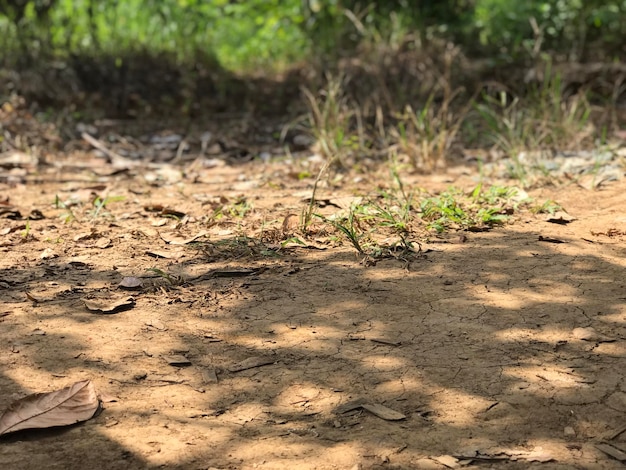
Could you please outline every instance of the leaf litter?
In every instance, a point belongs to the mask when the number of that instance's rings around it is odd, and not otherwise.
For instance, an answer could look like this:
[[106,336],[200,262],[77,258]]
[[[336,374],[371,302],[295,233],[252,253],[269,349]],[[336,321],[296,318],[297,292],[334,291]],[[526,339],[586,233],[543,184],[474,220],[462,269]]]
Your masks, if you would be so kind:
[[60,390],[46,393],[36,393],[23,398],[11,404],[0,417],[0,435],[6,434],[25,429],[46,428],[71,425],[92,418],[99,409],[100,405],[93,383],[88,380],[79,382]]
[[[169,465],[182,455],[176,445],[207,444],[204,436],[186,443],[176,435],[206,436],[206,423],[170,421],[166,428],[158,422],[160,405],[176,414],[187,406],[220,409],[220,413],[201,413],[202,420],[211,419],[211,439],[227,441],[235,452],[253,443],[256,458],[281,466],[273,450],[294,451],[293,436],[309,453],[312,464],[333,465],[341,453],[329,445],[323,454],[315,452],[320,439],[343,442],[340,452],[359,460],[351,451],[361,443],[389,437],[390,428],[411,445],[400,455],[390,455],[390,464],[410,469],[434,443],[442,448],[432,455],[448,455],[462,464],[466,459],[576,463],[574,454],[562,449],[455,454],[448,444],[471,436],[494,440],[527,440],[536,435],[549,436],[550,426],[541,421],[560,422],[562,399],[573,423],[588,410],[574,401],[580,396],[592,404],[619,387],[601,372],[615,369],[615,355],[595,354],[593,363],[578,355],[570,359],[566,348],[612,340],[608,337],[573,333],[581,318],[547,297],[549,316],[537,315],[521,295],[511,312],[498,303],[498,295],[517,295],[516,288],[561,295],[563,285],[569,299],[585,312],[585,324],[605,329],[617,310],[611,303],[620,258],[599,243],[591,253],[576,245],[574,232],[619,237],[626,229],[618,219],[594,213],[592,225],[588,216],[602,204],[619,208],[624,195],[606,186],[601,199],[594,193],[577,197],[568,189],[577,223],[542,223],[542,217],[529,219],[528,227],[551,229],[537,242],[537,233],[514,224],[464,240],[471,258],[449,241],[458,234],[428,235],[428,244],[442,248],[401,265],[394,259],[363,267],[350,247],[321,224],[309,227],[308,239],[301,231],[302,199],[290,200],[288,194],[304,191],[310,195],[310,181],[297,181],[284,175],[296,164],[256,166],[249,171],[240,167],[196,168],[194,179],[186,178],[180,167],[150,163],[150,176],[101,135],[96,143],[104,145],[124,171],[98,173],[106,185],[93,190],[93,174],[75,173],[74,193],[84,192],[82,201],[48,214],[51,201],[68,187],[52,182],[51,172],[42,168],[42,192],[22,193],[9,216],[31,213],[30,203],[46,212],[47,222],[24,224],[5,234],[6,273],[1,277],[8,300],[16,291],[20,300],[5,307],[12,314],[1,317],[9,358],[34,361],[43,373],[70,375],[76,365],[106,380],[118,367],[130,374],[114,392],[140,413],[106,421],[125,424],[107,429],[126,453],[139,455],[144,465]],[[593,387],[579,387],[569,395],[529,376],[522,378],[529,388],[508,390],[509,381],[540,360],[545,368],[554,365],[540,353],[540,345],[550,341],[554,324],[577,340],[550,354],[584,363],[600,377]],[[327,394],[318,418],[285,411],[276,402],[295,382]],[[141,272],[151,267],[158,277],[171,276],[171,288],[139,290],[136,298],[107,292],[119,282],[121,272]],[[231,206],[243,190],[256,206],[243,216],[217,214],[200,202],[216,198]],[[474,400],[484,409],[481,399],[497,393],[500,403],[515,402],[505,416],[484,422],[472,411]],[[91,316],[82,324],[63,309],[76,299],[90,301],[95,313],[113,313],[135,307],[133,314],[108,317]],[[42,379],[35,370],[23,362],[12,364],[1,385],[15,387],[13,380],[33,384]],[[125,207],[92,216],[94,192],[126,196]],[[346,185],[345,202],[337,190],[322,187],[320,198],[330,212],[348,203],[362,188]],[[264,249],[282,244],[285,230],[309,244],[315,239],[327,252]],[[356,317],[367,316],[377,325],[371,341],[346,341]],[[427,399],[435,411],[426,433],[420,413],[404,413],[382,404],[401,395],[404,410],[418,409]],[[325,426],[332,407],[365,390],[372,395],[335,419],[340,426]],[[157,193],[166,203],[159,213],[168,228],[158,234],[144,210]],[[213,447],[210,455],[198,449],[198,455],[217,468],[237,467],[253,458],[215,457]],[[234,416],[248,412],[255,417],[270,415],[253,430],[229,427]],[[545,335],[538,340],[501,341],[491,330],[512,335],[526,323],[533,323],[525,335]],[[595,433],[623,417],[618,411],[596,416],[585,424]],[[185,383],[208,383],[216,396],[198,401]],[[287,421],[304,427],[275,438],[270,429]],[[61,155],[55,173],[89,155],[73,155],[65,163]],[[623,346],[623,335],[617,322],[611,333],[616,348]],[[204,272],[185,284],[170,273]],[[54,249],[56,264],[38,256],[49,243]],[[194,348],[190,356],[173,352],[181,342]],[[75,449],[69,435],[51,444]],[[601,256],[614,260],[615,268],[592,258],[603,249]],[[74,211],[74,222],[52,221],[70,211]],[[173,375],[158,374],[158,367],[178,367]],[[149,343],[152,357],[134,355]],[[582,463],[606,468],[606,458]],[[369,415],[377,417],[361,428],[355,424]],[[458,416],[474,418],[470,427],[460,424]],[[202,331],[214,331],[220,342],[207,339]],[[92,223],[104,237],[90,239]],[[413,178],[412,185],[432,185],[429,180]],[[160,384],[174,387],[163,393],[151,389]],[[448,290],[441,291],[441,278],[451,278]],[[16,444],[16,454],[26,458],[28,450]],[[171,218],[188,217],[184,225],[175,225]],[[28,228],[37,236],[23,238],[20,232]],[[114,445],[110,454],[119,459],[120,446]],[[575,283],[558,276],[567,270]],[[572,374],[584,375],[586,370],[572,367]],[[16,332],[28,341],[14,342]],[[108,445],[103,433],[94,438]],[[28,171],[20,178],[32,184]],[[184,191],[199,197],[191,202]],[[65,350],[73,360],[65,365]],[[345,314],[341,305],[353,303]],[[95,355],[84,360],[87,349]],[[563,438],[560,426],[555,441]],[[56,302],[33,301],[45,297]]]
[[136,302],[133,297],[127,296],[119,297],[113,296],[108,298],[83,298],[82,301],[87,309],[93,312],[105,314],[114,314],[134,308]]

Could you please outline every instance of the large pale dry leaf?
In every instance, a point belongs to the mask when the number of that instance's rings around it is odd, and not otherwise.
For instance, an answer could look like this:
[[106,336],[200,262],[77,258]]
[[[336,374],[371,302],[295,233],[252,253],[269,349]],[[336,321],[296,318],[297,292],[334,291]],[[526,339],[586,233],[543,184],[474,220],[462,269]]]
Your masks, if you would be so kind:
[[207,237],[208,232],[202,231],[194,236],[188,238],[184,238],[175,234],[171,234],[161,233],[159,234],[162,240],[171,245],[185,245],[194,242],[200,238]]
[[143,285],[143,280],[137,277],[131,276],[125,276],[122,280],[117,286],[123,289],[134,290],[142,289]]
[[11,404],[0,418],[0,435],[9,433],[24,429],[45,428],[70,425],[87,420],[94,416],[99,407],[99,401],[93,383],[87,379],[86,381],[77,382],[70,386],[63,389],[47,393],[39,393],[30,395]]
[[135,306],[135,299],[132,297],[116,297],[114,298],[107,298],[89,299],[83,298],[82,300],[88,310],[105,314],[111,314],[116,313],[130,309]]

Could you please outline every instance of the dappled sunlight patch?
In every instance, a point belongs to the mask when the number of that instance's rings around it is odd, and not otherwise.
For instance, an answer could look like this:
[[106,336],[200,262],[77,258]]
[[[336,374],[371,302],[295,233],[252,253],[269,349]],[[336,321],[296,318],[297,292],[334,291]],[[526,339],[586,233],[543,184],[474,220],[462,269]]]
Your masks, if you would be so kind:
[[[1,289],[6,301],[0,312],[0,329],[5,346],[0,355],[6,404],[16,393],[53,390],[79,379],[89,379],[117,401],[106,402],[104,413],[86,426],[36,442],[15,443],[10,452],[23,459],[35,444],[46,453],[112,445],[105,463],[122,468],[128,452],[148,466],[238,468],[350,468],[356,465],[413,468],[416,459],[436,457],[474,446],[514,450],[543,437],[568,442],[562,427],[571,426],[583,437],[575,417],[587,418],[585,438],[600,436],[608,428],[621,426],[624,395],[620,358],[624,356],[619,245],[600,242],[578,223],[611,224],[615,215],[577,212],[576,224],[550,226],[528,213],[528,224],[513,223],[490,233],[463,231],[429,235],[422,257],[405,260],[402,252],[381,260],[364,260],[346,243],[316,232],[296,233],[306,245],[281,246],[280,233],[266,243],[248,237],[262,236],[260,217],[269,225],[303,209],[297,190],[311,193],[311,181],[284,176],[288,163],[244,166],[201,169],[192,180],[178,167],[180,183],[146,183],[129,171],[111,179],[107,192],[125,196],[127,203],[109,207],[110,217],[95,224],[112,243],[104,249],[75,240],[71,235],[88,231],[92,222],[82,218],[69,225],[31,220],[33,233],[46,227],[58,242],[29,240],[6,247]],[[89,294],[116,294],[120,280],[127,276],[143,276],[144,288],[131,292],[137,302],[134,309],[106,316],[88,312],[79,300]],[[233,200],[242,181],[272,180],[272,186],[245,185],[246,196],[256,204],[252,216],[212,218],[206,195]],[[186,241],[205,230],[239,232],[236,251],[213,240],[189,242],[181,252],[163,239],[156,227],[164,227]],[[51,216],[50,205],[61,186],[47,182],[14,200],[24,214],[35,205]],[[90,264],[67,268],[37,254],[49,246],[57,252],[77,254]],[[188,220],[162,219],[143,207],[161,201],[186,212]],[[610,190],[620,195],[613,208],[623,207],[623,186],[578,196],[602,204]],[[323,193],[350,193],[352,181],[347,172]],[[360,399],[369,405],[339,413],[336,408]],[[566,241],[558,247],[537,240],[538,233]],[[558,460],[564,467],[577,460],[563,448]],[[379,184],[384,176],[362,175],[368,183]],[[433,183],[420,175],[415,186]],[[593,240],[577,244],[574,237]],[[148,289],[149,279],[159,283]]]
[[[397,383],[401,385],[403,394],[408,394],[412,393],[423,394],[435,392],[438,388],[431,385],[418,374],[412,371],[408,371],[398,378]],[[396,382],[394,379],[391,383],[394,388],[396,387]]]
[[364,366],[371,370],[383,372],[394,371],[408,368],[412,365],[407,359],[391,355],[369,355],[361,358],[360,361]]
[[[248,439],[245,445],[234,443],[228,451],[229,456],[251,464],[243,468],[262,468],[282,470],[328,468],[350,468],[361,459],[362,451],[359,445],[352,442],[346,443],[336,443],[318,439],[315,430],[282,429],[276,431],[271,435],[256,440]],[[328,466],[332,461],[332,467]]]
[[234,404],[221,416],[221,420],[230,423],[241,426],[245,425],[248,423],[255,421],[260,423],[265,421],[268,411],[268,406],[263,405],[255,401],[250,400],[239,404]]
[[[605,314],[596,318],[600,321],[604,323],[622,325],[626,325],[626,311],[621,311],[623,312],[612,314]],[[621,310],[626,310],[625,308]]]
[[280,326],[270,334],[261,334],[252,332],[248,334],[242,334],[229,338],[229,342],[247,348],[276,351],[279,353],[283,348],[293,348],[303,351],[313,351],[326,354],[336,354],[341,347],[341,341],[350,341],[345,333],[334,327],[326,326],[313,327],[309,326],[298,327],[289,325],[285,327]]
[[[186,461],[194,460],[197,454],[212,448],[222,448],[228,445],[237,434],[239,427],[231,424],[217,423],[213,420],[209,425],[205,422],[199,422],[178,417],[164,417],[142,423],[140,433],[129,433],[124,423],[123,417],[119,417],[119,422],[110,420],[106,426],[101,427],[102,434],[111,440],[116,442],[127,451],[142,456],[152,465],[174,466]],[[204,447],[197,447],[200,443]]]
[[440,323],[456,323],[462,320],[476,319],[482,316],[486,311],[486,307],[481,303],[472,298],[460,297],[456,297],[457,293],[455,292],[454,297],[444,298],[430,302],[429,305],[433,312],[428,316],[426,320],[429,324]]
[[[348,316],[355,315],[367,308],[368,304],[362,300],[351,300],[349,301],[339,301],[327,306],[315,306],[315,316]],[[329,286],[333,285],[332,280],[329,280]]]
[[506,309],[511,311],[521,309],[527,305],[527,298],[516,295],[512,295],[508,290],[503,290],[490,286],[488,290],[477,290],[472,293],[477,299],[481,299],[486,303],[497,306],[499,308]]
[[533,288],[523,287],[501,288],[489,286],[489,291],[485,292],[477,292],[476,295],[496,305],[501,305],[508,308],[522,308],[526,306],[546,303],[546,308],[555,308],[551,305],[557,303],[566,304],[570,304],[575,301],[581,293],[579,290],[562,282],[555,282],[545,286],[534,286]]
[[[186,392],[190,388],[155,384],[152,388],[145,383],[141,396],[130,396],[124,393],[115,402],[105,403],[103,413],[96,418],[98,423],[97,431],[118,444],[129,453],[140,455],[153,465],[175,465],[183,461],[192,460],[200,453],[212,448],[224,448],[237,436],[241,428],[241,423],[231,420],[216,418],[218,414],[207,401],[205,395],[197,393],[186,396]],[[255,418],[256,411],[248,407],[244,410],[244,416]],[[139,427],[141,431],[137,432],[135,427]]]
[[314,383],[299,383],[292,384],[281,390],[279,394],[272,400],[273,410],[280,414],[291,414],[303,416],[310,415],[316,413],[329,413],[339,402],[341,395],[332,390]]
[[618,358],[622,358],[626,357],[626,342],[607,342],[596,345],[598,346],[594,348],[594,354],[600,354],[608,356],[612,356]]
[[493,401],[486,398],[471,394],[459,389],[446,388],[438,393],[432,395],[428,405],[434,410],[433,421],[439,424],[444,424],[455,427],[473,427],[477,424],[478,415],[492,405]]
[[374,388],[375,393],[381,396],[388,396],[393,397],[400,396],[406,392],[406,388],[405,381],[399,378],[397,379],[381,380]]
[[502,373],[521,380],[513,384],[509,390],[517,392],[533,385],[540,385],[540,388],[533,387],[532,392],[538,395],[548,396],[553,389],[564,388],[568,389],[585,388],[589,385],[586,384],[587,379],[570,369],[554,365],[545,364],[541,365],[525,365],[514,367],[505,367]]
[[570,337],[572,331],[567,329],[552,327],[543,327],[542,329],[518,328],[509,328],[495,333],[495,336],[499,341],[507,343],[522,342],[526,343],[531,341],[535,342],[538,341],[543,343],[556,345],[558,343]]

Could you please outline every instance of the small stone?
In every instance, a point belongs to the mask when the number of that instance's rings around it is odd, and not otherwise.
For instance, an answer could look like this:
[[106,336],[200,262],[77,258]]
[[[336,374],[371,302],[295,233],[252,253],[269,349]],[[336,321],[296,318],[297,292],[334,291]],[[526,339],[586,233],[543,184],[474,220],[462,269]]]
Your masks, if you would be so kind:
[[566,426],[564,429],[564,436],[569,437],[575,437],[576,435],[575,429],[574,428],[570,426]]

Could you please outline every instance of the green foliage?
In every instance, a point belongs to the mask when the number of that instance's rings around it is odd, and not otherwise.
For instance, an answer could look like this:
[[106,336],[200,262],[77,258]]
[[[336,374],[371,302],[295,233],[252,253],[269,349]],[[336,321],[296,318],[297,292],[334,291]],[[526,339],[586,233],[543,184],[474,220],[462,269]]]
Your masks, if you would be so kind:
[[549,199],[542,204],[530,208],[531,212],[538,214],[548,214],[552,215],[559,211],[563,210],[562,206],[553,200]]
[[198,54],[216,57],[223,66],[232,69],[252,69],[261,66],[281,67],[307,57],[311,50],[325,57],[348,56],[363,42],[401,45],[407,33],[426,41],[434,36],[445,36],[465,45],[465,50],[484,55],[498,54],[501,59],[538,58],[543,51],[558,52],[575,59],[584,58],[591,48],[610,54],[619,54],[626,31],[626,0],[535,0],[524,2],[512,2],[508,0],[402,0],[361,2],[354,0],[252,0],[242,1],[220,0],[0,0],[0,46],[6,51],[20,51],[35,55],[48,52],[58,55],[89,53],[124,53],[139,51],[174,54],[181,59],[191,60]]
[[514,59],[523,56],[536,58],[544,50],[565,53],[570,59],[577,60],[584,58],[588,45],[601,40],[612,52],[617,52],[626,32],[626,24],[623,19],[626,14],[626,2],[622,0],[539,0],[523,2],[513,2],[506,0],[477,0],[472,25],[478,33],[481,45],[500,52],[500,57]]
[[511,188],[494,186],[485,191],[479,184],[468,196],[457,190],[451,189],[433,197],[425,198],[420,205],[422,219],[427,222],[427,227],[438,232],[442,232],[453,229],[472,230],[482,230],[506,222],[509,218],[509,214],[513,209],[512,202],[518,191],[516,188]]
[[338,230],[346,237],[357,251],[359,254],[366,254],[361,242],[364,235],[359,223],[359,221],[354,210],[350,210],[348,216],[344,218],[338,219],[327,218],[317,215],[316,216],[335,227]]
[[103,215],[110,215],[105,210],[110,203],[123,201],[125,199],[124,196],[108,196],[104,198],[97,196],[93,201],[93,209],[91,212],[92,221]]
[[[13,2],[0,0],[0,30],[4,30],[2,47],[14,50],[18,40],[31,39],[29,47],[35,44],[57,55],[83,54],[87,52],[95,54],[120,54],[142,51],[173,54],[181,60],[189,60],[199,55],[215,55],[223,66],[234,68],[249,68],[270,63],[285,63],[302,57],[308,47],[303,30],[304,17],[300,0],[252,0],[244,2],[189,0],[127,0],[122,2],[115,0],[57,0],[46,14],[46,26],[38,29],[38,38],[24,38],[24,31],[37,29],[42,20],[35,7],[43,1]],[[24,14],[19,14],[15,7],[11,8],[8,4],[25,3]]]

